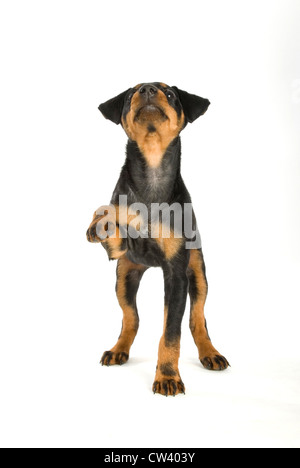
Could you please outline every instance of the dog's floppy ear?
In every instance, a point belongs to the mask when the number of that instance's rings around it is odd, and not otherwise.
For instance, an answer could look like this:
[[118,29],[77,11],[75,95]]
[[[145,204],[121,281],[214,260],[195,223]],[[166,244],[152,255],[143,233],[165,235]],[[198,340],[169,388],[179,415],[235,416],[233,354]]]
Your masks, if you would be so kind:
[[171,87],[176,90],[183,108],[184,113],[187,119],[187,121],[191,123],[206,112],[210,104],[209,100],[187,92],[179,89],[175,86]]
[[100,104],[99,109],[105,118],[110,120],[116,124],[120,124],[121,122],[122,111],[123,111],[125,97],[128,91],[127,89],[126,91],[111,99],[104,103]]

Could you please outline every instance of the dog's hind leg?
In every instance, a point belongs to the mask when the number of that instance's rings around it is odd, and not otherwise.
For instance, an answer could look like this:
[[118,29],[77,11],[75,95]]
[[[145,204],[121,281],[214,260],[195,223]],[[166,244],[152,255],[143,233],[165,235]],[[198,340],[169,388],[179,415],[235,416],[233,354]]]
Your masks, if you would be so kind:
[[117,269],[117,278],[116,291],[119,303],[123,311],[123,318],[121,334],[116,344],[111,350],[104,353],[101,360],[102,365],[106,365],[123,364],[129,359],[129,352],[138,330],[139,324],[139,320],[136,302],[136,296],[142,276],[147,269],[145,266],[134,264],[125,255],[119,259]]
[[204,312],[204,307],[206,300],[208,288],[205,270],[205,265],[202,252],[202,248],[198,250],[191,250],[190,260],[188,268],[189,290],[191,303],[190,328],[195,342],[199,352],[199,358],[202,364],[206,369],[213,370],[225,370],[229,365],[228,361],[215,349],[209,337]]

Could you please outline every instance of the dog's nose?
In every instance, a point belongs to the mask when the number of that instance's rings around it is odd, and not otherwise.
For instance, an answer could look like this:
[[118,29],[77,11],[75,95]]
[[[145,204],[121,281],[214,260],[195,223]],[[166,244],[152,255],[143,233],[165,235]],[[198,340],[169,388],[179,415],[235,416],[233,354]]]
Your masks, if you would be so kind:
[[151,98],[157,94],[158,90],[154,85],[142,85],[140,89],[139,88],[139,93],[145,97],[146,98]]

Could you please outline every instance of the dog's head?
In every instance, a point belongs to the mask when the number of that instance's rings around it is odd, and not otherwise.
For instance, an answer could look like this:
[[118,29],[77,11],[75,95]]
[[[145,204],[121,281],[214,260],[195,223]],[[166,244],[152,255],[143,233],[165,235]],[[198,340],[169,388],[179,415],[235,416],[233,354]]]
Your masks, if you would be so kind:
[[130,140],[135,141],[141,151],[154,166],[160,159],[169,145],[179,134],[187,124],[192,122],[205,113],[211,103],[208,100],[179,89],[175,86],[170,87],[162,83],[152,83],[140,84],[128,90],[100,105],[99,109],[106,118],[112,121],[116,124],[121,124]]

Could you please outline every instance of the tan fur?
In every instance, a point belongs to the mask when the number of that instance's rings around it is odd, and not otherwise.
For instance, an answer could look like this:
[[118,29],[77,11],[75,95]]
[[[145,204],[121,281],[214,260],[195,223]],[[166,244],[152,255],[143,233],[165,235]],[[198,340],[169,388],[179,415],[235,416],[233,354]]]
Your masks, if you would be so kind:
[[178,252],[183,243],[183,239],[181,238],[174,238],[174,234],[175,233],[171,232],[171,237],[169,238],[163,238],[155,239],[161,249],[164,253],[167,260],[171,260]]
[[104,245],[107,245],[109,249],[109,258],[113,260],[115,260],[119,259],[125,255],[127,251],[127,249],[122,249],[122,240],[119,236],[119,230],[120,229],[116,228],[117,234],[118,237],[114,239],[115,238],[109,238],[103,241],[102,241]]
[[[122,124],[129,138],[137,143],[139,148],[146,160],[149,167],[156,168],[160,165],[165,151],[172,141],[176,138],[183,127],[184,123],[184,114],[182,113],[179,119],[175,110],[169,105],[166,95],[159,89],[156,98],[153,104],[158,105],[163,111],[168,118],[164,120],[160,112],[145,113],[144,118],[138,121],[135,120],[136,112],[141,104],[139,93],[135,93],[132,99],[131,108],[124,121],[122,117]],[[156,132],[149,132],[148,127],[149,122],[152,122],[156,129]]]
[[[125,254],[127,250],[122,250],[122,239],[120,236],[120,231],[116,224],[126,227],[130,225],[138,230],[145,228],[145,224],[146,220],[143,220],[142,216],[132,211],[126,206],[114,206],[112,210],[108,211],[110,207],[102,207],[97,210],[94,215],[94,218],[89,228],[100,223],[101,232],[105,232],[107,224],[114,225],[114,233],[104,240],[98,239],[98,242],[102,242],[110,248],[110,258],[115,259],[119,259]],[[181,237],[177,237],[172,230],[165,229],[161,224],[157,225],[152,224],[149,228],[150,230],[150,234],[155,240],[164,254],[167,260],[171,260],[178,252],[185,240]],[[98,215],[104,211],[106,211],[104,215]]]
[[[93,220],[90,225],[89,230],[97,225],[100,233],[105,234],[108,228],[108,223],[110,227],[114,226],[113,233],[103,240],[97,237],[95,241],[103,243],[109,250],[109,255],[111,259],[120,259],[127,251],[127,249],[122,249],[122,239],[119,227],[116,225],[118,224],[124,227],[128,226],[130,224],[139,230],[143,227],[143,221],[140,215],[135,212],[130,211],[127,206],[109,206],[100,207],[94,214]],[[102,215],[99,213],[105,213]]]
[[[219,353],[212,344],[208,335],[205,324],[204,307],[207,295],[207,285],[202,268],[203,258],[198,250],[191,250],[189,267],[194,273],[198,291],[198,298],[192,307],[190,319],[190,326],[194,340],[199,352],[199,359],[202,360],[205,358],[213,359]],[[218,369],[218,365],[212,360],[213,369]]]
[[174,232],[160,223],[159,225],[151,224],[151,235],[155,240],[161,249],[165,256],[167,260],[171,260],[176,255],[183,244],[184,240],[181,234],[180,237],[176,236]]
[[[132,263],[125,255],[119,260],[118,267],[118,274],[117,289],[116,287],[118,301],[123,311],[123,318],[121,334],[115,346],[110,351],[116,355],[119,353],[125,353],[129,355],[129,352],[136,335],[138,328],[138,321],[135,309],[127,303],[126,296],[126,277],[130,271],[135,270],[143,271],[145,269],[143,266]],[[109,365],[115,364],[114,355]]]
[[[164,328],[163,335],[160,341],[159,347],[157,367],[153,389],[156,393],[160,393],[167,396],[170,395],[175,395],[180,393],[184,393],[185,390],[184,385],[181,379],[178,367],[178,363],[180,355],[180,338],[173,344],[168,346],[165,339],[166,324],[168,312],[168,308],[165,306],[164,315]],[[164,365],[167,365],[172,371],[172,375],[165,375],[162,371]]]

